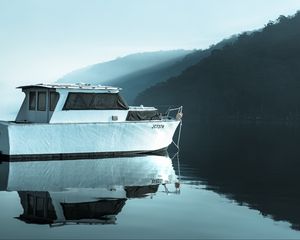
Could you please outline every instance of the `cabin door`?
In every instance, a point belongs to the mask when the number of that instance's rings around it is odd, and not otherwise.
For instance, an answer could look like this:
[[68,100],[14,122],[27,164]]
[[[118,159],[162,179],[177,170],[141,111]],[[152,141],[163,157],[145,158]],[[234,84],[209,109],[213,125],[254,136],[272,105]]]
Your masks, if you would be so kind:
[[30,89],[28,95],[29,93],[28,102],[28,109],[29,109],[26,120],[30,122],[41,123],[49,123],[51,117],[56,106],[59,97],[58,93],[52,90],[48,89]]
[[46,123],[48,122],[49,114],[48,102],[48,98],[49,90],[43,89],[37,91],[37,105],[36,112],[37,122]]

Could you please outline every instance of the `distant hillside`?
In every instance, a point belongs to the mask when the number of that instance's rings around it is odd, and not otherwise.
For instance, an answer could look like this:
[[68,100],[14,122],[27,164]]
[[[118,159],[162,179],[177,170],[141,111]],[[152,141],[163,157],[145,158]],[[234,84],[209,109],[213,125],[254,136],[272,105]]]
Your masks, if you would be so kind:
[[114,79],[120,78],[122,76],[129,74],[161,64],[171,61],[175,61],[182,58],[193,51],[189,50],[172,50],[170,51],[166,51],[148,52],[132,54],[122,57],[116,59],[111,61],[96,64],[86,67],[82,69],[76,70],[64,76],[57,81],[61,82],[65,82],[74,83],[82,81],[85,82],[95,84],[111,82],[114,82]]
[[261,30],[251,33],[240,34],[236,41],[226,45],[221,49],[213,50],[212,54],[193,66],[185,70],[181,75],[171,78],[167,82],[160,83],[142,93],[136,100],[136,104],[153,105],[164,105],[172,104],[185,106],[185,119],[196,120],[202,117],[217,118],[268,119],[292,119],[299,118],[300,110],[300,15],[299,11],[295,16],[291,17],[280,16],[276,22],[270,22]]
[[227,43],[235,41],[236,37],[235,36],[224,40],[206,50],[181,50],[165,51],[142,53],[133,54],[107,62],[97,64],[81,69],[72,72],[62,77],[58,82],[62,82],[73,83],[82,82],[94,84],[102,84],[118,86],[123,88],[122,95],[125,97],[129,104],[132,104],[137,95],[146,89],[160,82],[165,81],[171,77],[175,77],[182,73],[183,70],[197,63],[202,59],[210,55],[212,50],[221,48]]
[[[171,65],[180,60],[188,54],[192,52],[192,50],[173,50],[171,51],[163,51],[151,52],[139,53],[128,55],[124,57],[118,58],[114,60],[102,63],[95,64],[82,69],[76,70],[62,77],[58,82],[72,83],[76,83],[81,82],[95,84],[111,85],[128,88],[131,88],[131,86],[118,85],[122,82],[122,77],[131,75],[136,73],[140,71],[158,66],[167,66]],[[142,81],[142,79],[134,79],[134,81]],[[134,97],[137,95],[135,93]]]

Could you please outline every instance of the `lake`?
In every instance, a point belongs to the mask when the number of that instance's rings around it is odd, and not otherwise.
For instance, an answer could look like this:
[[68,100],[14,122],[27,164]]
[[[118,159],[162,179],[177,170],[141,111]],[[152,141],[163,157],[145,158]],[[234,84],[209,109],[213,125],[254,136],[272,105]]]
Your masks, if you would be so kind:
[[300,193],[298,185],[300,178],[299,170],[300,164],[300,126],[294,124],[272,123],[220,123],[216,124],[206,123],[184,122],[179,157],[173,147],[169,149],[169,156],[140,156],[117,158],[46,161],[2,162],[0,166],[0,239],[172,239],[231,238],[257,238],[300,239]]

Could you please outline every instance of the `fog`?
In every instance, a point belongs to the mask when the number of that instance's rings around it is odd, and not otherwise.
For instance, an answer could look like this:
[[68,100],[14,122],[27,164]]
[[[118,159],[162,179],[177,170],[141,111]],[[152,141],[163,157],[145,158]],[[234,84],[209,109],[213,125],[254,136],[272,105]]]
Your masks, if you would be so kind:
[[23,1],[11,0],[9,1],[0,1],[0,94],[2,98],[0,105],[0,119],[11,118],[17,111],[22,98],[21,92],[13,89],[17,86],[24,84],[51,82],[72,71],[89,65],[106,61],[132,53],[176,49],[203,49],[231,35],[263,27],[270,20],[275,20],[280,14],[287,15],[295,13],[300,7],[300,0],[275,0],[270,3],[256,0],[248,1],[220,1],[216,0],[208,1],[191,0],[187,1],[174,0],[158,1],[88,1],[43,1],[29,0]]

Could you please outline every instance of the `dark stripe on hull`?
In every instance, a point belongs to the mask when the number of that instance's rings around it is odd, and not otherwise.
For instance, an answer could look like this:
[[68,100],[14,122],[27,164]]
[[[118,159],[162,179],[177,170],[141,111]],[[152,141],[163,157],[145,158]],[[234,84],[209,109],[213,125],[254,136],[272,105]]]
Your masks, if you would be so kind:
[[101,152],[79,153],[70,153],[48,154],[37,154],[15,155],[5,155],[0,153],[0,162],[4,162],[8,161],[10,162],[33,161],[58,160],[67,160],[86,159],[109,158],[130,157],[134,157],[148,155],[168,156],[167,149],[167,148],[158,149],[158,150],[150,151],[135,151],[113,152]]

